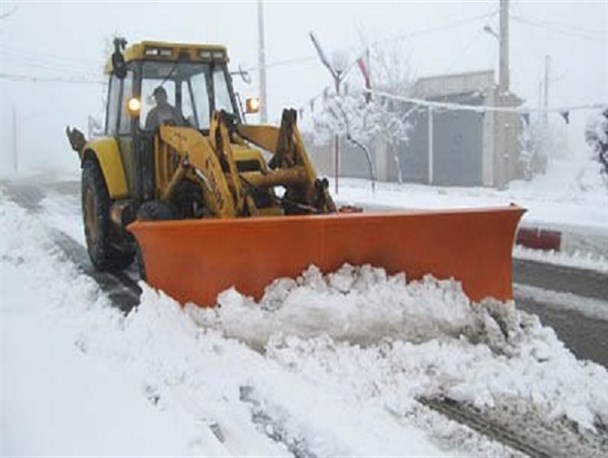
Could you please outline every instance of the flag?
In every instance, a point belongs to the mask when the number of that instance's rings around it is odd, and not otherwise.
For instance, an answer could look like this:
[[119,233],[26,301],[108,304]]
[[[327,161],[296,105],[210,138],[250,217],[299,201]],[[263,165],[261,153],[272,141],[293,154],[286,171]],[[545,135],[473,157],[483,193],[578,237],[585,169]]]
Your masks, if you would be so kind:
[[[371,83],[369,71],[364,58],[360,57],[357,61],[357,64],[362,74],[364,81],[366,90],[369,91],[371,90]],[[371,100],[371,93],[367,91],[365,97],[368,104]]]

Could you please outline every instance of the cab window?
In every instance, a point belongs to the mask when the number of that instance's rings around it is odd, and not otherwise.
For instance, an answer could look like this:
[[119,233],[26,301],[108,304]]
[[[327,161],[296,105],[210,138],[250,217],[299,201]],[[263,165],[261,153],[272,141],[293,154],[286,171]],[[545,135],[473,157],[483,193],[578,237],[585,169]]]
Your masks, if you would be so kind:
[[105,131],[106,135],[115,135],[117,131],[117,127],[120,97],[120,80],[115,75],[111,75],[108,96]]
[[132,118],[128,111],[128,100],[133,97],[133,86],[134,74],[132,70],[130,70],[122,81],[123,86],[122,91],[122,95],[120,99],[120,116],[118,134],[130,134],[132,130]]

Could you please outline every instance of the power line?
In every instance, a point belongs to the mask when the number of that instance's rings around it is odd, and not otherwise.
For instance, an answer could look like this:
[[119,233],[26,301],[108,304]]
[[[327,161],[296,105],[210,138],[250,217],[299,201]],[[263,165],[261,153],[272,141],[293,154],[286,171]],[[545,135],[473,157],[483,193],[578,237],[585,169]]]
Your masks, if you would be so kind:
[[77,73],[81,76],[88,78],[97,78],[101,72],[92,72],[92,71],[79,68],[64,66],[59,66],[42,62],[32,61],[17,60],[10,58],[3,62],[2,69],[17,72],[17,73],[25,70],[27,72],[36,72],[39,70],[44,70],[48,72],[59,73],[63,75],[66,74],[72,74]]
[[87,79],[66,78],[60,77],[54,77],[34,76],[21,74],[5,73],[0,73],[0,79],[6,79],[15,81],[28,82],[47,82],[66,83],[89,84],[93,84],[104,85],[108,83],[106,81]]
[[604,43],[608,42],[608,38],[606,35],[603,39],[598,36],[586,31],[585,32],[579,31],[569,30],[560,26],[551,25],[550,23],[546,23],[539,21],[527,19],[521,16],[513,15],[512,19],[517,22],[527,25],[557,33],[567,36],[598,42]]
[[[481,15],[465,18],[430,28],[424,29],[385,39],[377,40],[371,43],[370,46],[375,46],[388,43],[425,35],[440,31],[449,29],[494,16],[497,14],[498,10],[493,10],[492,12]],[[265,68],[270,68],[299,63],[314,61],[318,59],[317,55],[311,55],[298,58],[288,59],[271,63],[266,65]],[[256,71],[260,69],[260,66],[246,69],[246,71]]]
[[[271,63],[264,66],[265,69],[298,63],[301,63],[310,61],[317,60],[317,56],[307,56],[305,57],[288,59]],[[244,71],[251,72],[259,70],[262,67],[258,66],[256,67],[252,67],[244,70]]]
[[442,73],[449,73],[454,67],[469,50],[479,39],[479,38],[484,31],[483,29],[480,29],[466,45],[462,49],[456,56],[456,57],[450,64],[447,69]]
[[408,33],[390,38],[376,41],[371,44],[376,45],[422,36],[430,34],[439,31],[448,30],[448,29],[475,22],[481,19],[487,19],[494,16],[499,12],[495,9],[490,12],[490,13],[462,19],[441,25]]
[[39,52],[37,49],[8,45],[5,43],[0,43],[0,50],[2,53],[7,52],[21,56],[25,56],[35,58],[41,58],[47,60],[63,61],[66,62],[71,61],[72,63],[93,64],[93,60],[76,57],[72,55],[64,55],[44,53]]

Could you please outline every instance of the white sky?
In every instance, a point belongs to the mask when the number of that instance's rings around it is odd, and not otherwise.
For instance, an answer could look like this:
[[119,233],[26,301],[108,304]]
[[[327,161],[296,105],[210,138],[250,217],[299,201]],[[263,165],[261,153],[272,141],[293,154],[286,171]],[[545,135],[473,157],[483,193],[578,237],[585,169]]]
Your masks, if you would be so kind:
[[[257,67],[257,2],[76,2],[1,2],[0,14],[15,12],[0,21],[0,73],[53,77],[103,78],[100,69],[105,57],[105,42],[114,32],[123,35],[131,42],[147,39],[221,43],[228,46],[233,70],[240,64],[245,68]],[[481,31],[487,23],[498,31],[498,16],[470,19],[498,11],[498,1],[396,2],[265,2],[267,63],[316,56],[307,32],[313,30],[328,50],[343,49],[359,52],[359,32],[363,32],[371,42],[423,31],[429,31],[400,41],[405,52],[410,52],[412,71],[417,76],[422,76],[497,68],[498,44],[494,37]],[[533,1],[511,0],[511,89],[533,106],[537,105],[545,54],[552,57],[550,106],[608,102],[608,1]],[[0,165],[5,168],[13,149],[12,107],[16,106],[18,122],[18,148],[23,156],[22,163],[33,165],[39,160],[34,151],[45,150],[46,155],[70,154],[63,132],[66,123],[86,129],[86,114],[100,112],[102,96],[99,86],[84,84],[14,82],[4,78],[0,80],[2,155]],[[331,82],[328,72],[316,59],[268,69],[269,121],[278,121],[282,107],[301,107]],[[586,112],[573,116],[570,137],[581,138]],[[257,77],[249,87],[237,79],[237,88],[244,97],[257,94]],[[459,26],[430,31],[458,21],[464,22]],[[359,76],[354,72],[351,76],[354,84]]]

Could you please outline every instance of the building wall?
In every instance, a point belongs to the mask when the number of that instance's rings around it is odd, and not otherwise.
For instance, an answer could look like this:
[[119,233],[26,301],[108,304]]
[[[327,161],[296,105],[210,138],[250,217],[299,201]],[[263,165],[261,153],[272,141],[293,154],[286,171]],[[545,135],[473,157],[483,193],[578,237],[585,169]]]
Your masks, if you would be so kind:
[[[420,106],[408,119],[412,124],[409,139],[395,148],[405,182],[428,183],[451,186],[473,186],[477,185],[503,187],[512,179],[520,177],[520,138],[522,130],[520,117],[517,113],[459,111],[433,110],[433,141],[432,182],[429,165],[429,136],[428,109]],[[434,101],[483,106],[518,106],[522,101],[511,93],[500,98],[495,84],[493,71],[485,71],[420,79],[416,84],[414,97]],[[343,139],[341,145],[340,176],[370,178],[369,164],[363,151]],[[397,181],[399,175],[393,152],[384,140],[378,139],[370,145],[374,159],[377,179],[383,181]],[[319,174],[334,176],[333,157],[333,139],[328,145],[308,147]],[[413,105],[403,104],[403,110],[410,110]]]

